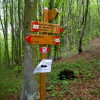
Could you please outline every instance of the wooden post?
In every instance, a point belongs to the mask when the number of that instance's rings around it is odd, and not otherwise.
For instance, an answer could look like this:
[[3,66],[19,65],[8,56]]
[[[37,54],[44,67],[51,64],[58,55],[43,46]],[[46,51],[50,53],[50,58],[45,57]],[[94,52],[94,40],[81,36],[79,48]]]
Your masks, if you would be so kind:
[[[51,20],[57,17],[58,12],[59,11],[55,8],[51,10],[45,9],[43,11],[43,21],[44,23],[48,23],[48,20]],[[46,73],[41,73],[40,80],[40,100],[45,100],[45,94],[46,80]],[[38,28],[39,30],[38,25],[39,27],[38,23],[38,22],[35,21],[34,23],[32,20],[31,25],[31,31],[35,32],[33,31],[38,32]],[[32,36],[34,35],[31,35],[33,34],[29,35],[26,39],[30,44],[41,44],[40,40],[39,43],[37,43],[37,41],[34,42],[33,39],[35,40]],[[49,44],[51,44],[58,45],[59,43],[59,38],[61,37],[57,36],[56,37],[54,36],[54,38],[57,38],[53,40],[55,41],[49,41],[48,45]],[[59,25],[55,25],[59,28],[54,29],[58,32],[53,32],[54,33],[58,33],[62,32],[63,29],[59,27],[61,26]],[[41,56],[42,61],[44,58],[45,60],[47,56],[46,53],[42,53],[42,58]],[[47,44],[48,43],[43,42],[42,45],[43,43],[42,47],[47,47],[46,43]],[[42,33],[40,34],[45,35],[49,34],[44,31],[41,32],[45,32],[46,33]],[[50,31],[52,34],[52,28],[49,27],[50,29],[49,33]],[[51,39],[53,38],[53,35],[52,38],[49,37],[49,39]],[[47,39],[46,37],[45,40]]]
[[[46,91],[45,93],[46,81],[46,73],[41,73],[40,80],[40,100],[45,100],[45,95]],[[43,22],[48,23],[48,9],[44,9],[43,12]],[[47,58],[45,57],[47,56],[46,53],[42,53],[42,57],[41,58],[42,60]],[[46,35],[48,33],[43,33],[41,34]],[[46,47],[46,45],[41,45],[44,47]]]

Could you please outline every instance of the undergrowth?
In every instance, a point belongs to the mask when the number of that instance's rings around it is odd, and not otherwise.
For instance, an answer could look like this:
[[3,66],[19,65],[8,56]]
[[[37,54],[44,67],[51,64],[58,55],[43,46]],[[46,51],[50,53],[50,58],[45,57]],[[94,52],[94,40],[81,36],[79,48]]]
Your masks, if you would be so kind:
[[7,96],[8,97],[15,94],[19,94],[21,90],[22,86],[21,83],[22,85],[22,73],[17,73],[15,69],[16,68],[10,69],[3,67],[1,67],[0,72],[0,100],[2,99],[3,100],[7,100]]
[[57,75],[59,74],[61,70],[68,69],[74,71],[75,75],[75,76],[79,76],[81,73],[82,77],[80,82],[84,81],[85,80],[90,80],[94,78],[95,77],[95,73],[94,75],[93,70],[96,68],[100,68],[99,64],[100,65],[97,61],[98,60],[94,60],[91,62],[86,62],[85,60],[81,59],[78,60],[70,63],[65,62],[57,63],[53,64],[52,69],[53,70],[49,73],[47,73],[47,81],[46,79],[47,83],[47,91],[51,91],[49,93],[52,98],[52,96],[55,97],[62,97],[67,93],[71,94],[69,95],[74,95],[74,93],[69,90],[70,84],[71,83],[73,82],[74,83],[78,82],[79,79],[67,80],[69,79],[63,80],[61,81]]
[[[74,92],[70,91],[71,84],[69,83],[74,83],[78,82],[79,79],[67,80],[69,79],[60,81],[58,76],[57,76],[61,70],[68,69],[74,71],[75,75],[76,76],[80,76],[78,75],[82,74],[82,78],[79,80],[81,80],[80,82],[84,81],[85,80],[90,80],[94,78],[95,77],[95,73],[94,75],[93,71],[95,68],[100,69],[100,63],[96,60],[91,61],[93,62],[87,62],[82,59],[79,59],[79,60],[69,63],[65,62],[57,63],[53,63],[52,67],[52,71],[49,73],[47,73],[46,84],[47,84],[46,89],[48,92],[49,90],[49,96],[52,97],[57,97],[55,98],[63,97],[68,93],[73,96],[74,94]],[[3,98],[5,98],[5,97],[16,94],[20,94],[21,93],[22,83],[22,74],[21,70],[23,70],[23,67],[21,66],[17,66],[11,69],[8,69],[4,67],[1,67],[0,72],[0,100],[1,100],[2,97],[2,100],[7,100]],[[92,90],[91,93],[93,93],[97,94],[98,92],[99,91]],[[76,87],[71,87],[74,88]],[[75,98],[77,97],[72,97]],[[76,99],[78,100],[78,98]]]

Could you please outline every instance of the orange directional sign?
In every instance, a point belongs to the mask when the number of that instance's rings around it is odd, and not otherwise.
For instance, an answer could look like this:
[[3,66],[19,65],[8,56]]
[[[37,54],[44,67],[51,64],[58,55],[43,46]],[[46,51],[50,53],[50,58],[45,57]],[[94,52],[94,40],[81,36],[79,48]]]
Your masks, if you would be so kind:
[[58,36],[44,35],[31,34],[25,39],[31,44],[47,44],[58,45],[60,42],[60,37]]
[[50,33],[54,33],[58,34],[62,32],[63,30],[64,29],[60,27],[60,25],[48,23],[40,22],[32,21],[31,24],[31,31],[35,32],[39,32]]

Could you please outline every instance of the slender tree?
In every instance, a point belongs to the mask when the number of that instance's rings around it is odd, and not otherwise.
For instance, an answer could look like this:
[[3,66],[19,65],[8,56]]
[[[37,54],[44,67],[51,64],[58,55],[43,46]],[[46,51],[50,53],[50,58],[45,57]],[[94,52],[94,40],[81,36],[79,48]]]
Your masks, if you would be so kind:
[[18,64],[21,65],[21,32],[22,28],[21,30],[22,26],[21,28],[21,21],[22,23],[21,19],[21,15],[20,10],[21,12],[21,6],[20,8],[21,4],[21,0],[18,0]]
[[12,66],[14,63],[14,44],[15,40],[14,33],[14,16],[13,18],[14,12],[14,4],[13,0],[11,0],[10,3],[10,22],[11,28],[11,32],[12,36],[11,34],[12,38],[11,36],[12,44],[11,42],[12,47],[12,51],[11,49],[12,53]]
[[81,25],[82,30],[81,32],[80,30],[81,34],[79,42],[79,49],[78,50],[80,54],[82,51],[82,40],[84,36],[85,32],[86,25],[87,21],[88,11],[89,4],[89,0],[87,0],[86,5],[85,11],[84,12],[84,7],[85,3],[84,5],[85,2],[82,0],[83,8],[83,17]]

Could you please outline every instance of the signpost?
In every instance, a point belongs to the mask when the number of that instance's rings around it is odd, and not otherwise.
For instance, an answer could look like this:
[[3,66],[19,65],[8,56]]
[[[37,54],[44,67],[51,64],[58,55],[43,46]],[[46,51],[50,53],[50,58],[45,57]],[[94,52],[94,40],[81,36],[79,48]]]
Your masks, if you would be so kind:
[[59,26],[61,25],[53,24],[49,23],[41,22],[32,21],[31,24],[31,31],[36,32],[40,32],[49,33],[53,33],[60,34],[63,30],[64,29]]
[[[41,73],[40,80],[40,100],[45,100],[45,95],[46,81],[46,73]],[[43,12],[43,22],[48,23],[48,18],[49,14],[48,13],[48,9],[44,9]],[[42,53],[41,59],[44,60],[42,59],[46,59],[46,53]],[[47,33],[42,33],[43,35],[47,35]],[[42,45],[44,47],[48,47],[46,45]]]
[[60,42],[60,37],[59,36],[45,35],[39,35],[35,34],[31,34],[25,39],[31,44],[47,44],[58,45]]
[[[41,44],[42,47],[40,47],[40,51],[42,54],[41,58],[42,60],[42,61],[35,71],[36,73],[39,72],[43,72],[41,73],[40,84],[40,100],[45,100],[45,93],[46,81],[45,83],[46,79],[46,73],[44,72],[50,72],[51,68],[51,63],[53,61],[49,60],[46,60],[46,55],[50,50],[50,48],[46,46],[49,45],[56,45],[60,44],[60,36],[56,36],[46,34],[48,33],[53,33],[60,34],[63,30],[64,29],[59,26],[61,25],[53,24],[48,23],[48,21],[53,19],[56,18],[57,14],[58,16],[58,10],[55,8],[51,10],[45,9],[43,11],[43,22],[39,22],[33,21],[31,23],[31,31],[34,32],[41,32],[41,34],[39,35],[35,34],[31,34],[25,39],[31,44]],[[50,63],[48,63],[49,61]],[[45,66],[44,64],[45,62]]]

